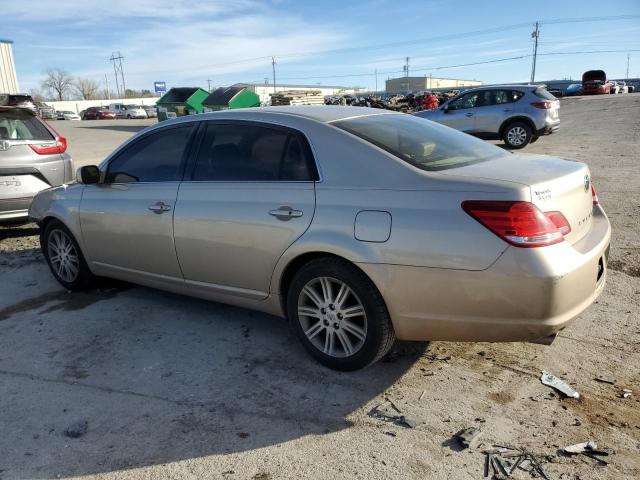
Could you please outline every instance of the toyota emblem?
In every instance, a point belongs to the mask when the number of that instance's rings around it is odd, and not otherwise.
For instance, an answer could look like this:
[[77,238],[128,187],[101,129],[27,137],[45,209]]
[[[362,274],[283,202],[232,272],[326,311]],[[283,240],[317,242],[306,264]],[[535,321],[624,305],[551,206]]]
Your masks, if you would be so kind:
[[584,178],[584,188],[585,192],[589,190],[590,184],[590,179],[589,175],[585,175]]

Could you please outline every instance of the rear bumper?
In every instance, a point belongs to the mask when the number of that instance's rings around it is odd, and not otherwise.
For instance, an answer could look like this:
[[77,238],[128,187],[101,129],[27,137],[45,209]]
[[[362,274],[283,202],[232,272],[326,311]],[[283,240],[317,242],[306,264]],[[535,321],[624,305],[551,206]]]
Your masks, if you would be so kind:
[[5,222],[10,222],[16,220],[28,219],[28,210],[32,201],[32,197],[0,200],[0,223]]
[[397,337],[402,340],[498,341],[523,341],[540,339],[556,333],[564,328],[590,305],[603,290],[606,278],[606,253],[610,240],[610,227],[608,219],[600,207],[595,207],[593,226],[588,234],[575,244],[564,243],[537,249],[509,247],[493,265],[484,271],[471,271],[379,264],[358,264],[379,288],[387,304]]

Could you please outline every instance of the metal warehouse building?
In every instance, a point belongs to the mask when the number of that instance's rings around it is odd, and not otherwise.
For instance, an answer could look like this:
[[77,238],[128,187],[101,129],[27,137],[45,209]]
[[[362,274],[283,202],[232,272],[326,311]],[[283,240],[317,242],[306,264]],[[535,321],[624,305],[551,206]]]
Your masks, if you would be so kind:
[[387,93],[401,93],[422,91],[426,90],[447,88],[456,89],[460,87],[470,87],[482,85],[482,81],[476,80],[471,80],[444,78],[439,78],[430,76],[414,77],[404,77],[400,77],[386,80],[385,89]]
[[14,94],[19,93],[19,89],[18,84],[13,56],[12,47],[13,41],[0,39],[0,94]]

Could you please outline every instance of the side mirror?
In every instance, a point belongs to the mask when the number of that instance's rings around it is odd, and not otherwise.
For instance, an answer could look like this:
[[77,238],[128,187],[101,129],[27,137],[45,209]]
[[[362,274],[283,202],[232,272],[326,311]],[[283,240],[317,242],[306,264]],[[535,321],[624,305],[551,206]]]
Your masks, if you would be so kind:
[[95,184],[99,182],[100,178],[100,172],[97,166],[92,165],[88,166],[84,166],[78,169],[77,173],[76,178],[79,183],[86,184]]

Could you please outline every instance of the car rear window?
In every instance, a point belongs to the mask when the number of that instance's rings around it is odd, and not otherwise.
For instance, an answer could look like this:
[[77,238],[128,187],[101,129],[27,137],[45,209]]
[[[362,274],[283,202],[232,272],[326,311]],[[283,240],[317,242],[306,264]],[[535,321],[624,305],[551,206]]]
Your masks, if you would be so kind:
[[540,98],[547,100],[557,100],[557,98],[547,91],[547,89],[543,87],[538,87],[533,93]]
[[480,162],[506,155],[504,150],[468,135],[425,119],[405,114],[380,114],[354,118],[332,122],[333,125],[354,135],[382,149],[422,170],[433,171],[449,169]]
[[52,140],[53,136],[44,125],[30,112],[19,109],[15,109],[4,110],[0,109],[0,140]]

